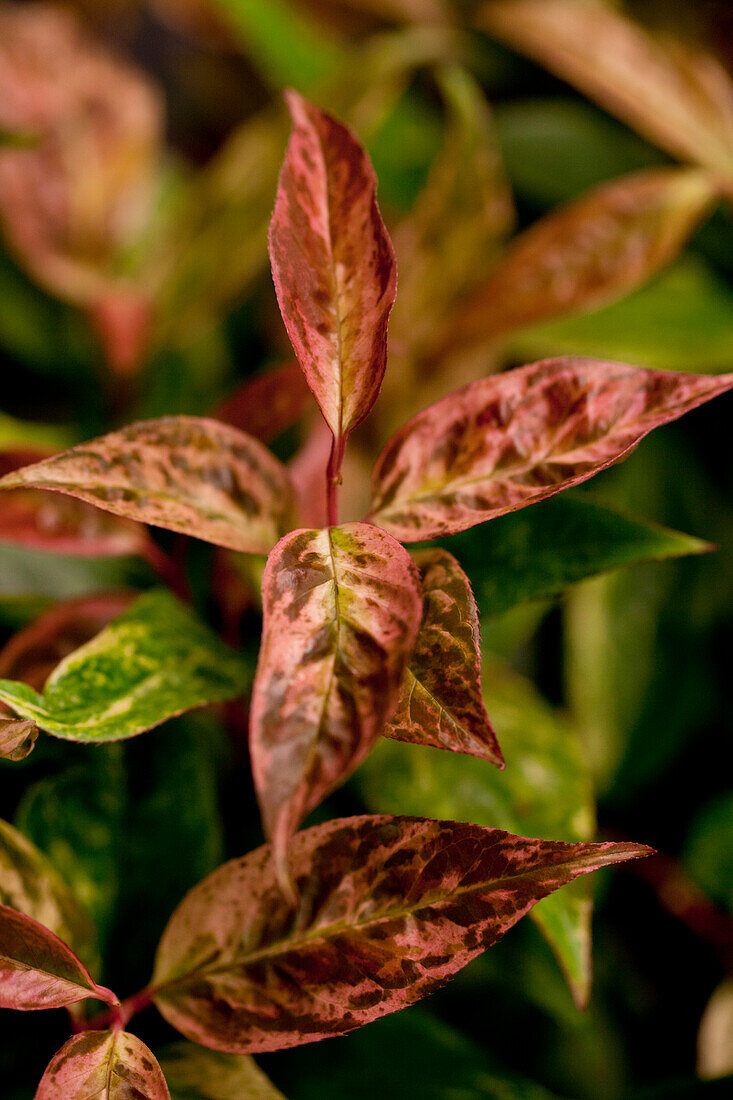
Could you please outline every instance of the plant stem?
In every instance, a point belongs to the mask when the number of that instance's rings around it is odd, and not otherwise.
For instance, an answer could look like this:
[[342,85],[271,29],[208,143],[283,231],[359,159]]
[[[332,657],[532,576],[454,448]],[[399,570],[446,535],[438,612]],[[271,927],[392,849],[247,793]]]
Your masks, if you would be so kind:
[[345,439],[334,437],[326,472],[327,518],[328,527],[338,525],[338,487],[341,481],[341,469],[345,448]]
[[74,1024],[74,1032],[78,1033],[91,1030],[118,1029],[124,1029],[131,1018],[152,1003],[152,993],[147,987],[128,998],[122,1004],[104,1010],[88,1020],[77,1020]]

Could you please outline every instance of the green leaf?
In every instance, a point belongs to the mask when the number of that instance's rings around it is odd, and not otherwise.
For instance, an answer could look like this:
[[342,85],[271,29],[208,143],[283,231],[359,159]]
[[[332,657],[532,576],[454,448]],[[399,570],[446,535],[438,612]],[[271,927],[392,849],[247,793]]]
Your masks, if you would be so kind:
[[711,800],[693,820],[684,848],[683,861],[690,876],[697,882],[710,898],[733,912],[733,792],[727,792]]
[[[536,694],[530,684],[498,664],[488,662],[484,667],[485,702],[503,749],[507,767],[501,774],[481,759],[383,740],[355,776],[369,809],[380,813],[392,810],[493,826],[535,837],[581,841],[591,838],[594,827],[594,814],[587,769],[577,732]],[[577,1002],[584,1005],[589,992],[590,898],[580,883],[543,900],[532,912],[562,966]]]
[[245,1055],[231,1055],[209,1050],[191,1042],[180,1042],[166,1048],[159,1054],[159,1060],[171,1093],[171,1100],[285,1100],[282,1093],[273,1085],[259,1068],[252,1057]]
[[45,855],[20,832],[6,822],[0,820],[0,904],[12,907],[39,922],[65,942],[90,965],[96,962],[96,935],[87,911]]
[[72,556],[55,554],[0,542],[0,603],[33,598],[37,601],[65,600],[141,583],[149,578],[150,570],[135,559],[109,559],[87,560]]
[[0,699],[53,735],[72,741],[110,741],[133,736],[193,707],[230,700],[244,693],[250,677],[246,662],[222,643],[193,613],[165,591],[152,591],[140,597],[131,608],[86,644],[59,663],[47,682],[42,696],[23,683],[0,679]]
[[535,326],[512,336],[509,345],[509,351],[519,359],[570,354],[579,354],[630,361],[643,366],[662,369],[717,373],[728,370],[733,359],[733,294],[724,281],[714,275],[706,264],[689,255],[679,261],[651,283],[618,302],[596,311]]
[[639,562],[702,553],[712,549],[706,542],[624,514],[588,500],[563,494],[526,509],[498,518],[488,525],[470,530],[443,540],[443,545],[457,557],[470,579],[481,617],[495,617],[521,603],[557,597],[570,585],[590,576]]
[[119,847],[125,809],[125,772],[121,745],[110,744],[84,756],[82,760],[54,775],[43,778],[26,789],[16,815],[17,827],[39,847],[92,916],[103,940],[109,932],[119,887]]
[[214,0],[214,6],[220,9],[237,33],[250,56],[266,79],[277,89],[292,84],[305,93],[333,75],[344,63],[344,51],[338,47],[332,34],[327,35],[314,21],[306,17],[300,7],[285,0],[267,0],[266,5],[259,0]]

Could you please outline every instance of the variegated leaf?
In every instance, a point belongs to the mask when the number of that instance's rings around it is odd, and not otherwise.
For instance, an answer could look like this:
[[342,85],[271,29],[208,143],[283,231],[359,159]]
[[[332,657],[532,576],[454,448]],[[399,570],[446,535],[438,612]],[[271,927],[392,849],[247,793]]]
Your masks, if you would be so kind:
[[96,959],[96,934],[88,914],[44,854],[21,833],[7,822],[0,820],[0,904],[6,905],[34,919],[55,934],[91,965]]
[[302,897],[295,910],[280,895],[268,846],[224,865],[190,892],[172,917],[159,946],[152,985],[155,1002],[167,1021],[189,1038],[215,1049],[244,1053],[279,1049],[345,1032],[412,1003],[431,992],[496,941],[541,898],[581,875],[607,864],[648,854],[650,850],[634,844],[568,844],[529,839],[474,825],[406,817],[368,816],[333,821],[301,832],[290,843],[291,866]]
[[637,287],[674,259],[714,199],[715,183],[701,170],[660,168],[647,170],[606,183],[587,195],[551,213],[517,237],[490,277],[459,307],[452,319],[446,343],[487,341],[514,329],[570,312],[600,307]]
[[676,157],[701,164],[724,178],[733,176],[733,82],[718,58],[691,43],[663,35],[655,36],[645,28],[606,5],[576,0],[491,0],[481,6],[476,16],[477,24],[515,48],[530,55],[628,123]]
[[647,433],[733,388],[733,374],[714,377],[646,370],[619,363],[570,357],[546,360],[471,383],[418,414],[390,442],[379,457],[374,473],[372,506],[369,519],[403,541],[418,541],[456,532],[543,499],[587,479],[625,457]]
[[0,905],[0,1007],[21,1010],[49,1009],[63,1007],[91,997],[113,1005],[120,1003],[111,991],[96,984],[86,968],[70,948],[51,931],[33,919],[6,905]]
[[16,762],[23,760],[33,751],[38,735],[38,728],[33,721],[8,717],[0,712],[0,758]]
[[227,423],[267,444],[288,428],[292,427],[302,417],[312,400],[308,385],[297,361],[266,368],[245,381],[227,398],[219,404],[211,415],[216,419]]
[[131,1033],[117,1031],[85,1031],[71,1038],[51,1060],[35,1095],[35,1100],[170,1100],[170,1094],[161,1069],[154,1055],[142,1041]]
[[419,625],[423,608],[417,571],[407,552],[386,533],[368,524],[356,523],[322,530],[296,530],[281,540],[270,556],[263,579],[264,626],[261,651],[252,695],[250,733],[253,771],[267,836],[272,840],[278,868],[282,871],[289,838],[305,815],[354,770],[370,750],[398,703],[401,680]]
[[339,462],[347,434],[364,419],[376,399],[385,370],[387,325],[396,290],[396,269],[392,247],[375,201],[376,182],[369,160],[351,131],[292,91],[286,94],[294,126],[279,182],[276,204],[269,235],[272,271],[281,312],[300,365],[333,434]]
[[483,702],[481,687],[481,662],[478,614],[469,580],[454,557],[443,549],[430,549],[414,554],[421,576],[424,606],[422,622],[403,680],[401,698],[396,713],[383,732],[392,739],[431,746],[485,758],[503,769],[503,758]]
[[31,487],[62,492],[118,515],[187,534],[235,550],[266,554],[290,522],[293,493],[285,469],[258,441],[225,424],[203,418],[178,416],[140,422],[0,478],[0,489]]
[[0,679],[0,700],[50,733],[65,740],[102,742],[128,738],[198,706],[234,699],[245,692],[250,674],[247,661],[228,647],[189,610],[166,591],[152,591],[144,594],[122,615],[84,645],[72,652],[56,666],[40,694],[24,682]]
[[171,1092],[172,1100],[285,1100],[281,1092],[271,1083],[252,1058],[246,1055],[233,1055],[209,1050],[197,1044],[181,1042],[164,1049],[158,1058]]

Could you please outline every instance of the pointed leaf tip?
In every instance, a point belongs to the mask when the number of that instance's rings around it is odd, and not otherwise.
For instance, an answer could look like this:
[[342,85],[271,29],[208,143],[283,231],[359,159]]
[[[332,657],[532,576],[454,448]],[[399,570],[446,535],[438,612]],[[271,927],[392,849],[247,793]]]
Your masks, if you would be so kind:
[[396,292],[396,268],[393,249],[376,202],[376,180],[368,157],[350,130],[291,89],[284,94],[294,125],[280,176],[275,207],[268,233],[273,278],[281,313],[301,368],[331,430],[340,456],[347,434],[365,418],[378,395],[385,369],[387,323]]
[[372,509],[368,518],[405,543],[454,533],[526,506],[579,483],[626,457],[647,433],[733,388],[733,374],[718,376],[683,374],[638,368],[620,363],[571,356],[545,360],[474,382],[440,400],[407,423],[382,452],[374,469]]
[[154,1055],[142,1041],[132,1034],[121,1031],[85,1031],[70,1039],[52,1059],[40,1084],[34,1100],[82,1100],[93,1097],[107,1100],[170,1100],[170,1094],[162,1071]]

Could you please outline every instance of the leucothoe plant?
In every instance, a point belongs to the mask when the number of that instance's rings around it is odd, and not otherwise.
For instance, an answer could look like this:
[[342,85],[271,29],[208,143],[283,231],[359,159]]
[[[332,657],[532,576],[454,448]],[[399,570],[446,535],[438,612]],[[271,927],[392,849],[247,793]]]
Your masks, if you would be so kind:
[[[98,547],[131,547],[156,562],[157,546],[135,521],[196,537],[231,551],[268,556],[262,582],[263,634],[249,711],[252,770],[268,845],[223,865],[186,895],[162,935],[149,985],[123,1002],[96,982],[88,923],[46,859],[11,826],[0,826],[0,864],[9,870],[0,892],[0,1006],[22,1010],[70,1006],[75,1034],[50,1063],[37,1092],[38,1100],[87,1096],[103,1085],[111,1096],[167,1097],[169,1088],[154,1054],[126,1029],[132,1014],[152,1003],[183,1036],[212,1050],[240,1054],[277,1050],[348,1031],[410,1004],[435,989],[498,939],[542,898],[587,872],[650,852],[633,843],[569,843],[525,838],[483,825],[385,814],[338,819],[298,831],[306,816],[354,772],[382,737],[471,755],[502,769],[502,754],[482,699],[478,617],[469,579],[444,547],[404,548],[468,529],[552,496],[625,458],[647,433],[733,387],[733,378],[676,374],[575,357],[546,360],[469,383],[412,418],[387,444],[373,467],[371,507],[362,520],[340,523],[338,497],[347,442],[377,400],[386,367],[388,321],[396,290],[395,256],[376,203],[374,173],[356,138],[343,125],[293,92],[287,94],[293,125],[270,229],[270,253],[278,303],[298,361],[330,432],[330,455],[324,469],[327,527],[297,527],[297,497],[289,471],[257,439],[214,419],[180,416],[137,423],[60,454],[21,464],[0,480],[22,527],[37,489],[61,492],[92,524],[90,537]],[[0,679],[0,749],[11,760],[28,755],[40,729],[71,741],[100,743],[133,736],[193,707],[236,699],[249,691],[246,663],[170,593],[158,589],[140,597],[77,601],[35,625],[33,639],[57,639],[83,618],[92,639],[54,663],[52,674]],[[259,1070],[248,1062],[241,1065],[241,1092],[254,1085]],[[76,1005],[89,998],[109,1007],[90,1019]],[[169,1071],[186,1084],[180,1063]]]

